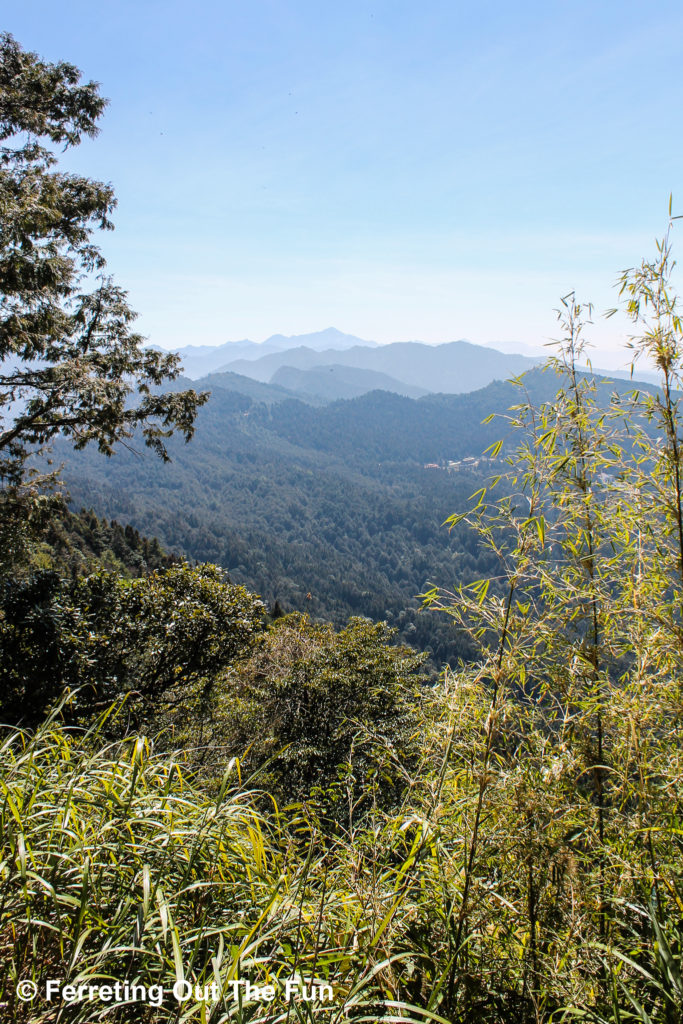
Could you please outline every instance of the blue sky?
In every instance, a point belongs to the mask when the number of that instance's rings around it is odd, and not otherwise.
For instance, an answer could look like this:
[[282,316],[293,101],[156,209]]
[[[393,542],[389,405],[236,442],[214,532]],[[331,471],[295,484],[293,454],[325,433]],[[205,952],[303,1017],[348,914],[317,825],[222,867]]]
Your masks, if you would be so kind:
[[[542,343],[556,333],[553,310],[570,289],[602,308],[613,304],[616,273],[653,251],[653,241],[665,228],[669,191],[683,208],[683,77],[680,72],[683,7],[675,2],[450,2],[261,0],[185,3],[5,0],[1,27],[49,60],[68,59],[100,83],[110,102],[99,138],[66,156],[67,166],[114,183],[119,200],[115,232],[101,240],[112,270],[140,314],[140,329],[155,343],[166,347],[316,331],[328,326],[382,342],[402,340]],[[594,337],[601,349],[615,349],[623,324],[595,324]]]

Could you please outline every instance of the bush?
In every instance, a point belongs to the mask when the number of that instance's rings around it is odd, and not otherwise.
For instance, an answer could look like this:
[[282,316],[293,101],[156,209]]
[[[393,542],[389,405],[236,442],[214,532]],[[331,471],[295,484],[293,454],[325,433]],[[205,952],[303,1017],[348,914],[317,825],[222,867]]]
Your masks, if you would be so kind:
[[68,583],[52,571],[40,572],[24,582],[3,583],[0,608],[0,695],[4,722],[34,725],[42,719],[48,706],[67,689],[78,692],[71,705],[71,714],[87,717],[116,700],[125,699],[130,724],[153,720],[179,706],[185,715],[207,698],[217,674],[245,654],[264,623],[263,603],[240,586],[225,583],[218,567],[180,565],[132,580],[104,570]]
[[260,768],[271,761],[267,784],[280,800],[291,801],[309,796],[313,788],[324,791],[344,777],[355,795],[351,802],[356,810],[374,794],[385,802],[395,796],[400,784],[402,763],[407,764],[414,753],[420,718],[421,667],[426,658],[406,647],[391,645],[395,632],[385,624],[354,618],[338,634],[331,626],[311,623],[306,617],[292,615],[278,621],[273,628],[258,639],[248,660],[230,672],[224,684],[220,713],[235,750],[249,749],[248,764]]

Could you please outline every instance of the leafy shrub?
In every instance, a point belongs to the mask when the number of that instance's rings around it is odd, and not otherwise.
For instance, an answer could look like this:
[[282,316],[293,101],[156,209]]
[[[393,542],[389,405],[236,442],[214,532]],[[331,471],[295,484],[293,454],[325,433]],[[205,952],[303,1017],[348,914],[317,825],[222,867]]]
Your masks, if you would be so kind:
[[63,581],[53,570],[39,573],[23,582],[4,582],[0,602],[0,693],[4,721],[31,724],[41,721],[47,707],[68,687],[79,692],[72,706],[73,714],[86,715],[125,697],[131,722],[151,718],[180,705],[185,714],[210,691],[216,674],[246,652],[263,624],[263,604],[241,587],[224,582],[220,570],[213,566],[192,567],[181,564],[132,580],[104,570],[70,582]]
[[330,625],[312,623],[305,617],[290,614],[257,640],[249,659],[229,673],[224,684],[221,715],[235,750],[249,749],[248,764],[259,767],[271,761],[267,784],[282,801],[297,800],[309,796],[312,789],[325,790],[337,782],[341,772],[355,794],[351,803],[377,795],[386,802],[400,785],[400,763],[408,764],[416,746],[423,678],[419,672],[426,658],[405,647],[391,644],[395,632],[384,623],[373,623],[364,619],[351,619],[347,627],[337,633]]

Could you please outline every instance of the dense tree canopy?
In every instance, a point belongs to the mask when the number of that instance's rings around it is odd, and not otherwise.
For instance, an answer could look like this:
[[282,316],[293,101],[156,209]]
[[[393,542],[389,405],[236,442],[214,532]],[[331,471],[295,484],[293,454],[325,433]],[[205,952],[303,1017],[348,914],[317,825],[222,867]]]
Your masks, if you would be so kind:
[[78,715],[88,715],[124,698],[126,717],[137,723],[155,718],[167,708],[179,705],[185,715],[209,692],[217,674],[246,652],[262,625],[263,605],[243,588],[225,582],[217,567],[179,565],[131,580],[113,572],[99,571],[68,583],[54,570],[40,571],[21,583],[5,581],[0,590],[0,714],[4,722],[36,723],[67,689],[79,692],[73,705]]
[[395,782],[392,758],[405,759],[413,749],[424,680],[421,668],[426,657],[392,642],[396,631],[361,618],[352,618],[346,628],[336,633],[329,624],[315,625],[306,616],[290,615],[278,621],[274,627],[257,639],[249,659],[232,669],[218,690],[218,716],[223,720],[231,750],[248,750],[247,763],[252,767],[273,766],[268,785],[283,801],[305,798],[313,787],[329,788],[348,770],[345,790],[352,793],[352,803],[367,801],[380,777],[385,799],[393,794]]

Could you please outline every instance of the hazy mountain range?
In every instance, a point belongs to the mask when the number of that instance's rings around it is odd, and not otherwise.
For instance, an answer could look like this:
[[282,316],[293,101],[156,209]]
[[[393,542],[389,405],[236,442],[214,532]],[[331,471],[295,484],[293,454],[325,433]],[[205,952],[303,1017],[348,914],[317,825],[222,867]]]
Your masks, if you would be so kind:
[[[281,385],[226,372],[204,377],[198,384],[212,395],[197,417],[195,436],[189,446],[179,437],[169,439],[170,465],[155,458],[136,437],[108,459],[92,448],[76,452],[65,440],[56,442],[53,460],[64,465],[63,478],[77,509],[83,505],[158,538],[168,550],[221,565],[237,581],[288,611],[297,610],[342,625],[352,614],[387,620],[398,627],[400,637],[431,653],[435,665],[468,654],[464,641],[446,617],[419,612],[419,595],[434,582],[449,587],[497,573],[500,566],[465,523],[450,532],[443,524],[448,515],[468,508],[468,498],[501,469],[481,455],[497,440],[507,455],[520,440],[506,415],[489,420],[490,413],[503,413],[521,399],[519,388],[499,381],[467,394],[430,394],[416,399],[378,389],[351,399],[334,401],[298,394]],[[554,374],[533,370],[525,378],[525,393],[535,405],[553,401],[560,383]],[[598,380],[595,401],[608,406],[612,392],[628,392],[629,384]],[[339,363],[321,371],[335,378]],[[182,391],[189,383],[181,378],[172,385]],[[286,378],[296,385],[296,370]]]
[[283,365],[273,375],[270,382],[283,387],[294,393],[300,398],[315,397],[331,401],[343,398],[354,398],[374,390],[382,390],[417,399],[429,393],[428,389],[409,384],[379,371],[335,364],[315,366],[309,369],[302,369],[289,365]]
[[[451,511],[459,511],[482,482],[480,474],[493,471],[486,459],[486,470],[475,457],[509,430],[503,421],[481,423],[490,412],[505,410],[518,397],[518,389],[500,382],[466,395],[428,395],[415,399],[379,390],[348,400],[328,402],[297,398],[286,388],[228,372],[209,375],[198,385],[211,391],[210,401],[198,411],[195,437],[188,446],[179,437],[169,439],[169,465],[153,457],[136,438],[109,458],[91,449],[76,452],[63,440],[55,445],[54,459],[64,464],[63,478],[76,508],[88,507],[158,538],[166,549],[200,561],[213,561],[228,570],[233,581],[245,584],[271,604],[276,600],[285,611],[298,610],[341,625],[353,614],[391,621],[403,640],[432,653],[435,666],[467,652],[447,617],[420,613],[418,595],[432,582],[478,579],[496,568],[488,552],[462,529],[451,532],[442,524]],[[552,396],[555,383],[549,374],[531,373],[528,385],[534,395]],[[179,389],[187,386],[187,379],[173,382]]]
[[259,343],[246,339],[228,342],[219,346],[201,345],[189,345],[175,350],[182,358],[185,375],[192,379],[197,379],[206,375],[226,368],[237,359],[255,360],[267,354],[280,352],[302,346],[315,350],[337,349],[342,350],[355,346],[376,347],[376,342],[364,340],[341,332],[333,327],[322,331],[309,334],[290,336],[276,334]]
[[[313,404],[357,397],[375,390],[383,390],[416,399],[430,393],[462,394],[477,390],[495,381],[515,377],[544,361],[544,356],[509,351],[512,343],[501,343],[501,350],[460,340],[434,345],[414,341],[381,345],[343,333],[332,327],[320,332],[294,336],[274,335],[260,344],[246,339],[217,346],[187,346],[177,350],[183,362],[185,376],[197,380],[218,373],[238,374],[242,382],[237,390],[245,394],[244,378],[273,386],[272,400],[285,397],[283,392]],[[629,378],[625,371],[603,371],[595,368],[596,373],[617,378]],[[639,380],[654,381],[654,375],[644,370],[636,375]]]
[[430,345],[416,341],[381,345],[330,328],[317,333],[294,336],[275,335],[260,344],[246,339],[217,346],[187,346],[176,351],[182,358],[185,376],[196,380],[218,372],[232,373],[284,388],[304,398],[319,398],[325,401],[356,397],[373,390],[384,390],[414,398],[430,393],[465,393],[485,386],[493,381],[515,376],[537,365],[540,359],[500,351],[461,340],[437,345]]

